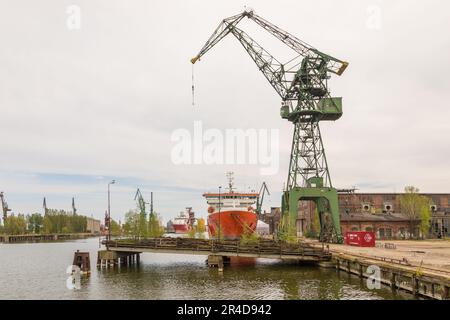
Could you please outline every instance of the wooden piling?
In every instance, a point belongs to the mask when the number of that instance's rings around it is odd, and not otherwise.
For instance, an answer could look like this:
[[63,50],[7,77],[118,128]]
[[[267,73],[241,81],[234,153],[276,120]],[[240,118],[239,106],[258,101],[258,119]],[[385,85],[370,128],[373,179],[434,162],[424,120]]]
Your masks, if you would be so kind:
[[392,263],[371,261],[370,259],[365,260],[346,255],[338,255],[333,260],[336,265],[337,271],[341,270],[351,274],[355,274],[362,278],[366,278],[370,276],[363,271],[372,265],[376,265],[381,268],[380,283],[390,286],[393,291],[397,289],[407,291],[416,297],[420,296],[435,299],[449,299],[450,284],[450,280],[433,274],[423,273],[419,278],[415,271],[408,267],[395,265]]
[[449,300],[450,298],[449,294],[450,288],[449,286],[445,285],[443,287],[443,291],[442,296],[443,300]]
[[391,281],[390,285],[392,289],[395,289],[396,287],[396,276],[395,272],[391,271],[391,276],[390,283]]
[[221,267],[223,271],[223,266],[224,258],[223,256],[215,255],[209,255],[207,261],[209,267]]

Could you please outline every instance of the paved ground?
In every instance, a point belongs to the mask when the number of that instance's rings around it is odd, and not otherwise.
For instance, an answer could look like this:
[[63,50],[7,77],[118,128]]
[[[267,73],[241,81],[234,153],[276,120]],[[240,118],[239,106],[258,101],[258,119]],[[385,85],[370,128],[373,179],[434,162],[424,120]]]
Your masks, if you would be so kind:
[[411,241],[377,241],[377,245],[394,244],[397,249],[389,249],[376,247],[374,248],[365,248],[343,245],[330,244],[330,251],[337,253],[341,252],[345,254],[359,255],[367,258],[374,257],[381,257],[401,260],[406,259],[411,265],[418,266],[423,262],[422,266],[425,267],[450,273],[450,240],[437,240]]

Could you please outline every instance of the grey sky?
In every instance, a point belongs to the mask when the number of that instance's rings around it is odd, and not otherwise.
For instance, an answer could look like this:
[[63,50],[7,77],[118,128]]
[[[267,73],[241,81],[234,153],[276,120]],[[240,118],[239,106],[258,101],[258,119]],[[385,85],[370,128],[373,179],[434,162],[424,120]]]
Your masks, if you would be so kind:
[[[222,19],[243,11],[244,4],[254,8],[258,14],[323,51],[351,63],[343,77],[333,77],[330,83],[332,94],[344,97],[344,117],[337,122],[324,124],[322,130],[333,182],[336,187],[358,186],[362,191],[401,191],[405,185],[412,184],[427,192],[450,192],[449,94],[450,52],[450,5],[448,1],[332,1],[181,1],[44,1],[2,0],[0,4],[0,189],[6,193],[10,205],[15,212],[41,211],[42,196],[47,196],[49,207],[70,209],[70,197],[76,196],[80,212],[102,218],[106,205],[106,182],[115,177],[119,183],[113,187],[113,218],[120,218],[124,211],[134,206],[133,198],[136,187],[140,186],[146,196],[155,191],[156,207],[166,220],[188,205],[204,216],[206,207],[200,195],[225,183],[225,170],[234,170],[238,186],[257,188],[264,179],[273,193],[267,206],[279,206],[279,195],[287,174],[292,126],[279,117],[279,98],[234,38],[224,39],[195,66],[197,106],[191,107],[191,57],[195,55]],[[201,120],[205,128],[258,128],[280,130],[280,172],[275,176],[261,177],[258,166],[175,166],[171,161],[171,133],[182,127],[192,131],[194,120]],[[81,7],[81,30],[69,30],[66,25],[68,5]],[[257,39],[266,39],[274,54],[282,53],[280,46],[248,22],[241,26]],[[378,9],[380,15],[373,25]]]

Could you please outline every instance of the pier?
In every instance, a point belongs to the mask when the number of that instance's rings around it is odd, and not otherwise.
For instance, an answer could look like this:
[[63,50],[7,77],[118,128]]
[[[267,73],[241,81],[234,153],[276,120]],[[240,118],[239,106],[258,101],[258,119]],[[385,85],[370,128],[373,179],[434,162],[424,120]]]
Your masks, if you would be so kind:
[[356,275],[362,278],[368,278],[374,275],[367,272],[370,266],[378,266],[381,274],[379,279],[381,283],[389,286],[394,290],[402,290],[413,294],[414,296],[442,300],[446,300],[450,299],[450,274],[446,276],[441,274],[434,273],[422,268],[403,265],[397,261],[393,260],[383,260],[372,258],[360,257],[347,254],[335,254],[332,261],[338,271],[342,271]]
[[[332,255],[323,247],[321,248],[303,243],[292,244],[269,240],[261,240],[250,243],[244,244],[237,240],[222,240],[200,239],[178,238],[151,238],[153,239],[133,240],[122,240],[102,241],[109,251],[117,252],[121,255],[132,254],[130,253],[138,254],[146,252],[180,254],[188,254],[224,257],[236,257],[259,258],[273,259],[292,260],[307,262],[316,262],[329,261]],[[215,261],[215,258],[210,258],[209,261]]]
[[99,250],[97,258],[97,267],[101,269],[104,268],[109,269],[107,268],[112,268],[116,266],[128,266],[140,263],[140,253],[130,252],[123,252],[108,250]]
[[30,242],[53,241],[62,241],[67,240],[82,239],[94,236],[93,234],[89,233],[71,233],[67,234],[34,234],[12,235],[0,235],[0,243],[13,243]]
[[[362,278],[373,277],[372,273],[368,272],[370,266],[377,266],[380,271],[380,283],[390,286],[394,290],[400,290],[408,292],[418,297],[442,300],[450,300],[450,267],[447,262],[450,255],[450,241],[418,240],[420,241],[403,241],[377,242],[377,247],[369,248],[332,244],[328,245],[332,257],[331,261],[320,265],[335,268],[341,272],[356,275]],[[319,247],[323,244],[316,241],[307,241],[312,245]]]

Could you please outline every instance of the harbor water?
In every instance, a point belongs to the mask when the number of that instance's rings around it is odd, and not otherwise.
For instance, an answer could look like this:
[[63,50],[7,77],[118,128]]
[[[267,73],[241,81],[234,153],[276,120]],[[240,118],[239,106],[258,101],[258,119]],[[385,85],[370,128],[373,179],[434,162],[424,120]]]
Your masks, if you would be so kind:
[[[99,238],[86,239],[63,242],[0,244],[0,296],[4,299],[222,299],[298,299],[412,299],[411,295],[401,292],[394,292],[386,286],[373,290],[367,289],[366,280],[334,270],[295,264],[286,264],[280,261],[259,259],[255,262],[244,260],[227,267],[220,274],[216,268],[210,268],[205,264],[206,256],[147,253],[142,254],[139,265],[109,269],[98,270],[96,266],[97,252],[99,248]],[[90,252],[91,267],[92,271],[89,277],[83,278],[80,289],[69,289],[66,282],[70,274],[66,273],[71,264],[75,250]]]

